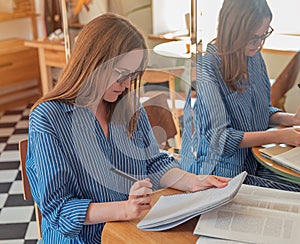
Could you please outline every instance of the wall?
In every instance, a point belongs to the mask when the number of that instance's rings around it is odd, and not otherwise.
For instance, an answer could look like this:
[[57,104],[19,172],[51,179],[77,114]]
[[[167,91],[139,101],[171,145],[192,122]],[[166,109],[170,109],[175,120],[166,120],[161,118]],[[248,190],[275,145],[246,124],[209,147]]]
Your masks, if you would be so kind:
[[124,16],[133,22],[143,33],[146,38],[148,34],[152,33],[152,15],[151,0],[125,0],[127,1],[121,0],[109,0],[108,5],[108,10]]
[[185,14],[190,13],[190,1],[174,0],[152,0],[152,4],[153,26],[153,34],[167,33],[168,32],[182,30],[186,29]]
[[89,10],[87,10],[84,6],[81,10],[79,14],[79,22],[83,24],[85,24],[89,22],[90,20],[99,15],[102,13],[106,12],[108,7],[107,1],[101,0],[102,1],[96,0],[98,1],[91,1],[89,5],[88,4]]
[[0,40],[1,40],[18,37],[20,38],[27,39],[32,39],[31,23],[29,18],[25,19],[18,19],[10,21],[0,22]]

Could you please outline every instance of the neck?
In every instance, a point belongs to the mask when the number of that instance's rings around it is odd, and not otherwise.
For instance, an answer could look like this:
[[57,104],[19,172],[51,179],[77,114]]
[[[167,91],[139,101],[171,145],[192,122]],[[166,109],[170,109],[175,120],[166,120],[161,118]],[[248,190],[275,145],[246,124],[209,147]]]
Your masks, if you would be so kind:
[[107,139],[108,137],[108,123],[107,112],[107,108],[106,104],[102,101],[98,106],[96,111],[96,115],[95,115],[103,131],[103,132]]
[[99,118],[104,119],[102,118],[106,118],[107,112],[107,108],[106,104],[102,101],[103,102],[100,102],[97,108],[96,112],[96,116],[99,121]]

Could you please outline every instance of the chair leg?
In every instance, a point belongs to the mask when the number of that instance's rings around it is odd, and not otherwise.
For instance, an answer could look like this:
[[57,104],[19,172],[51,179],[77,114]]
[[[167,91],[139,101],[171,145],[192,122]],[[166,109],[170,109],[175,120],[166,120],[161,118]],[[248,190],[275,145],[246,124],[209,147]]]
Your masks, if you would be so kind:
[[173,75],[169,75],[169,92],[172,105],[171,110],[174,117],[174,121],[177,132],[177,133],[174,138],[175,140],[175,146],[178,150],[179,147],[180,149],[181,141],[180,129],[178,116],[175,104],[176,95],[175,88],[175,78]]
[[38,235],[38,239],[41,239],[42,235],[41,230],[41,217],[42,219],[41,213],[36,203],[34,203],[34,206],[36,218],[37,225]]

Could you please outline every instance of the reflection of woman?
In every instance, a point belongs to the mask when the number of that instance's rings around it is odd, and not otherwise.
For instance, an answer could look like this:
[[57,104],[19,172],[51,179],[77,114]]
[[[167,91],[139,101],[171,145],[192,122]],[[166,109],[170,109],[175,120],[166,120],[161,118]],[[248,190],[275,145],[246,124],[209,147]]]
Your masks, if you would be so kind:
[[[100,243],[103,226],[106,221],[130,220],[139,217],[142,211],[150,208],[150,195],[153,190],[163,186],[192,191],[215,187],[224,187],[229,178],[211,176],[203,177],[179,170],[177,161],[167,155],[160,154],[144,110],[136,113],[136,90],[139,79],[146,64],[147,56],[145,41],[140,33],[126,20],[112,14],[103,14],[86,25],[78,37],[70,59],[54,89],[42,98],[34,105],[30,115],[29,138],[26,166],[33,196],[42,213],[42,236],[44,243]],[[113,173],[111,166],[132,175],[139,180],[135,183]]]
[[[296,115],[284,113],[270,105],[270,85],[265,65],[260,51],[265,40],[274,31],[270,26],[272,15],[265,0],[224,0],[219,16],[218,30],[216,39],[207,46],[207,53],[198,62],[199,71],[197,81],[198,98],[195,107],[196,127],[198,143],[196,149],[197,153],[196,160],[192,165],[187,165],[190,171],[196,173],[211,173],[224,176],[231,177],[245,170],[250,174],[267,178],[289,184],[288,182],[279,180],[273,173],[259,166],[251,151],[251,147],[271,143],[284,143],[296,146],[300,146],[300,131],[292,128],[273,131],[265,131],[269,125],[281,125],[290,126],[300,124],[300,109]],[[287,189],[293,186],[299,189],[299,185],[293,184],[289,186],[279,185],[273,182],[250,176],[245,180],[252,184]]]

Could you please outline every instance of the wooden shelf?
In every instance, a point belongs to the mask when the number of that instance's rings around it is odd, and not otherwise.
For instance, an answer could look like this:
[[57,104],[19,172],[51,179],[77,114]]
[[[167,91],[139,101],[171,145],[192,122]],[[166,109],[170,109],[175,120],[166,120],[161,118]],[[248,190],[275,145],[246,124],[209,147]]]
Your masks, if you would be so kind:
[[12,13],[0,12],[0,22],[8,21],[16,19],[26,18],[28,17],[32,18],[30,17],[36,17],[40,15],[36,13],[25,12],[23,14],[22,12],[16,13]]
[[15,5],[15,6],[12,12],[1,12],[0,10],[0,22],[5,22],[15,20],[15,19],[30,18],[31,22],[32,31],[33,39],[37,39],[38,37],[37,26],[36,17],[40,15],[35,12],[35,4],[34,0],[17,0],[19,1],[14,1]]

